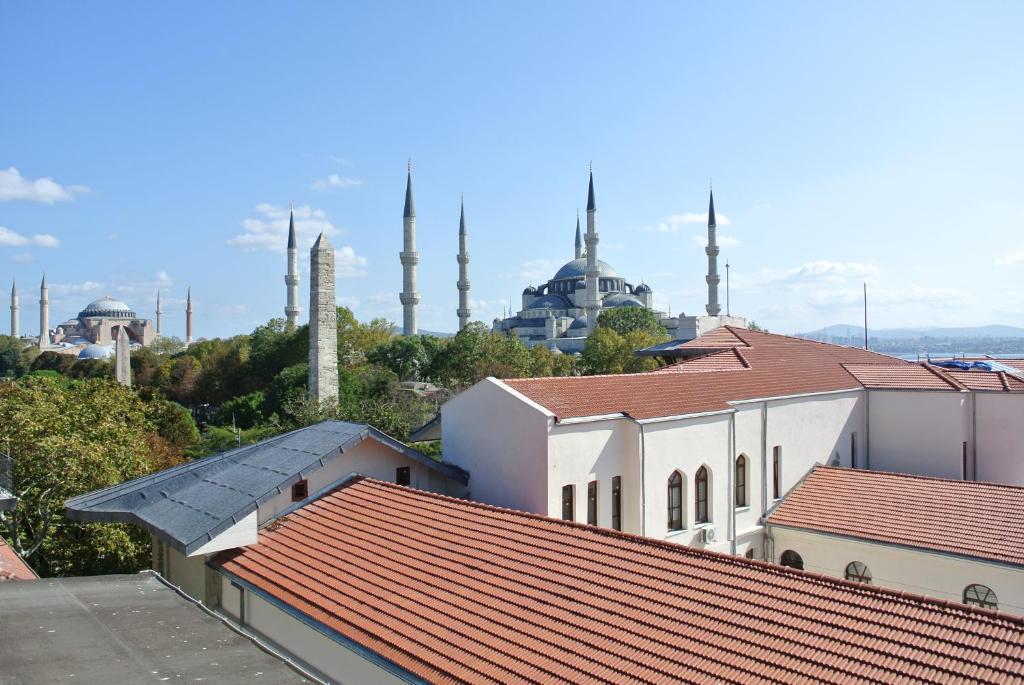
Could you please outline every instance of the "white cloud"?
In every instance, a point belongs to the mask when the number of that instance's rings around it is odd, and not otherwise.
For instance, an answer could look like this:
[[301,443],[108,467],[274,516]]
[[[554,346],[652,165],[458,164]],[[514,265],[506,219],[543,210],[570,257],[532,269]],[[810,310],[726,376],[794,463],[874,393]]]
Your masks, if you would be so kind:
[[242,303],[237,304],[214,304],[210,306],[210,312],[217,315],[226,316],[236,316],[243,315],[249,312],[249,305]]
[[[726,235],[716,235],[716,241],[719,247],[726,248],[736,247],[742,244],[742,241],[734,237]],[[692,241],[694,245],[703,248],[707,246],[707,236],[698,234],[691,237]]]
[[335,174],[330,174],[325,178],[314,181],[310,188],[317,190],[322,190],[343,189],[357,187],[362,185],[362,180],[357,178]]
[[21,200],[51,204],[56,202],[69,201],[76,195],[91,192],[88,187],[81,185],[62,186],[49,177],[45,177],[32,180],[23,177],[18,169],[12,166],[5,170],[0,168],[0,202],[4,201]]
[[55,236],[48,234],[36,234],[29,236],[25,236],[5,227],[0,226],[0,247],[22,247],[31,246],[51,248],[59,247],[59,241]]
[[32,261],[33,257],[31,253],[18,253],[10,257],[10,261],[18,263],[27,263]]
[[1024,248],[1020,249],[1012,250],[1001,255],[995,259],[995,265],[1000,266],[1006,266],[1010,267],[1024,264]]
[[335,265],[336,277],[340,278],[353,277],[362,277],[367,275],[365,268],[368,264],[367,258],[357,254],[351,246],[343,246],[335,250]]
[[548,259],[534,259],[521,263],[517,272],[503,274],[502,278],[509,278],[524,279],[530,283],[541,283],[545,282],[552,277],[558,268],[564,263],[560,260]]
[[[257,218],[248,218],[242,221],[243,232],[229,239],[227,243],[249,250],[268,250],[279,253],[286,252],[289,221],[289,208],[262,203],[255,207]],[[309,248],[321,232],[329,237],[339,232],[329,220],[324,211],[306,205],[294,207],[295,225],[300,248]]]
[[[708,221],[708,212],[686,212],[666,216],[653,226],[648,226],[643,229],[648,232],[660,232],[664,233],[677,232],[684,229],[688,226],[696,224],[706,226]],[[724,214],[716,212],[716,226],[721,227],[732,225],[730,219]]]
[[80,283],[48,283],[48,289],[50,294],[58,299],[66,296],[96,293],[102,289],[102,284],[92,281],[87,281]]
[[845,283],[850,279],[869,280],[877,276],[881,270],[874,264],[855,262],[841,262],[826,260],[808,261],[799,266],[790,268],[768,268],[762,269],[748,279],[742,279],[737,283],[741,288],[745,285],[756,286],[771,284],[796,288],[806,287],[809,283]]

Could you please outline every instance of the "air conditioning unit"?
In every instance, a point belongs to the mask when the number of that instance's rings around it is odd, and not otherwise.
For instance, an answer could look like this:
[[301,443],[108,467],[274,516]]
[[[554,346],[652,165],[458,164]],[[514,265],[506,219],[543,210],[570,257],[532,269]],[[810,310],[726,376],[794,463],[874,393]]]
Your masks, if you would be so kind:
[[716,542],[716,530],[714,526],[708,526],[702,529],[702,541],[707,544]]

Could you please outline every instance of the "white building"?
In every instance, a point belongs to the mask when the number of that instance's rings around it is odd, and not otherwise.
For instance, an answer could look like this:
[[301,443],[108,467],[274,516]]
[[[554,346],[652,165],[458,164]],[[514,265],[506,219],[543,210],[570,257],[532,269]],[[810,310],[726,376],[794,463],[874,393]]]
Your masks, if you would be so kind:
[[441,433],[445,459],[474,473],[472,498],[493,504],[605,526],[660,539],[764,558],[762,516],[817,463],[905,471],[929,475],[1024,484],[1024,381],[982,371],[957,372],[916,364],[863,350],[726,327],[686,344],[700,356],[647,374],[507,380],[486,379],[447,402],[441,409]]
[[770,558],[777,563],[851,580],[1024,616],[1024,487],[933,478],[877,471],[816,467],[768,514],[766,533]]

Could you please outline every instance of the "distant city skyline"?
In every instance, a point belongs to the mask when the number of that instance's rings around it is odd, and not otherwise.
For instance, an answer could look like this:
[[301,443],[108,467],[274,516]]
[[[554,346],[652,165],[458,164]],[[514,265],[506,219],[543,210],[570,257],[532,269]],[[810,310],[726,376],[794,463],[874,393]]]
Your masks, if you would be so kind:
[[288,205],[294,202],[300,271],[299,303],[308,303],[310,245],[322,231],[336,247],[338,305],[351,306],[359,318],[384,317],[401,326],[402,219],[407,159],[412,158],[416,197],[420,329],[449,332],[457,330],[459,195],[465,193],[472,319],[488,322],[572,258],[577,208],[586,207],[587,165],[593,160],[602,260],[654,288],[656,309],[701,314],[706,300],[704,241],[709,178],[714,182],[722,265],[730,262],[731,310],[777,332],[806,331],[859,319],[862,281],[868,282],[871,327],[1024,325],[1024,201],[1019,192],[1024,144],[1023,52],[1018,45],[1024,7],[1011,3],[926,3],[725,7],[670,3],[603,7],[571,2],[508,6],[398,3],[343,7],[328,3],[144,7],[124,3],[84,6],[9,5],[0,10],[0,38],[8,58],[0,117],[0,284],[18,280],[22,334],[36,335],[38,286],[47,273],[51,327],[108,293],[154,321],[159,288],[166,333],[184,338],[186,288],[192,286],[196,337],[231,336],[284,314]]

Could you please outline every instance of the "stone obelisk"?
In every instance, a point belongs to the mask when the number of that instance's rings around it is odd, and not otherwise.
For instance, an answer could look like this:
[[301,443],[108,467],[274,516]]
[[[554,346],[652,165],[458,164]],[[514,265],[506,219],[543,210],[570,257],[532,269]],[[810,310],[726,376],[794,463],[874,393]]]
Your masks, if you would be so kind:
[[335,278],[335,253],[326,236],[321,233],[311,250],[310,273],[309,368],[309,398],[319,403],[335,401],[338,395],[337,344],[337,320]]
[[129,338],[124,327],[119,325],[116,341],[115,356],[115,376],[118,383],[127,386],[131,386],[131,372],[130,361]]

